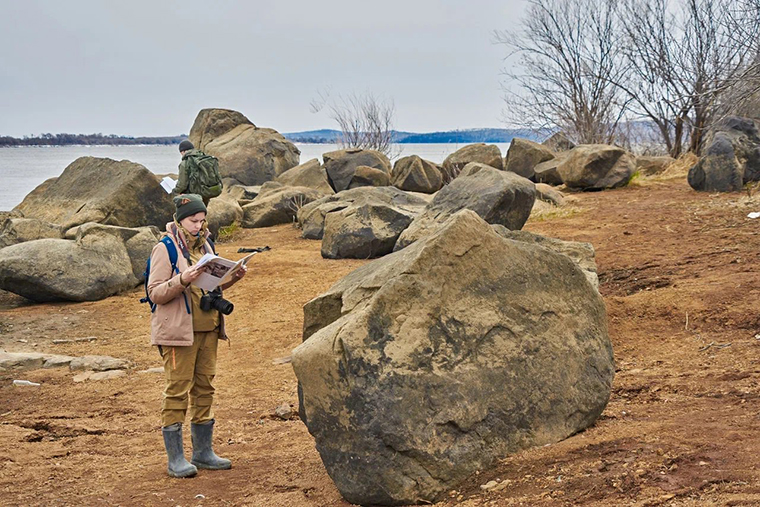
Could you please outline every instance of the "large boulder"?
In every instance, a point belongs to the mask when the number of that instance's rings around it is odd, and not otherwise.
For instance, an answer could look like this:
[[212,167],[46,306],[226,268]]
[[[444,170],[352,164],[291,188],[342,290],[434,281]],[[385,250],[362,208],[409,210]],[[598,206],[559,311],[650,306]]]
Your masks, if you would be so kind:
[[251,201],[257,197],[260,192],[261,187],[260,185],[254,186],[245,186],[234,182],[235,180],[230,179],[225,181],[223,191],[220,197],[229,197],[239,202],[242,201]]
[[200,111],[197,115],[189,134],[189,139],[198,150],[205,151],[206,147],[211,141],[241,125],[255,126],[246,116],[239,112],[233,110],[218,108],[208,108]]
[[231,226],[236,223],[241,223],[243,219],[244,213],[243,209],[235,199],[229,196],[221,196],[210,200],[206,219],[209,229],[213,236],[217,237],[220,229]]
[[363,166],[376,169],[390,175],[391,169],[390,161],[383,153],[373,150],[351,149],[344,149],[323,154],[324,167],[327,173],[329,184],[337,192],[349,189],[358,167]]
[[576,146],[569,138],[565,133],[560,131],[555,133],[541,143],[542,145],[546,147],[553,152],[559,152],[568,151],[572,149]]
[[566,256],[575,262],[582,271],[593,288],[598,291],[599,284],[596,264],[595,259],[595,251],[592,244],[583,242],[566,241],[548,237],[522,230],[514,231],[508,229],[500,225],[493,225],[492,227],[498,234],[507,239],[535,244]]
[[326,469],[345,499],[352,503],[390,505],[435,502],[474,473],[521,449],[557,442],[592,425],[608,403],[615,368],[603,300],[571,258],[534,243],[503,238],[474,213],[465,209],[451,218],[436,233],[404,249],[358,268],[304,307],[304,342],[292,352],[293,367],[301,386],[301,409]]
[[570,151],[557,168],[559,174],[564,184],[571,188],[587,190],[598,190],[621,187],[627,185],[635,171],[635,159],[631,154],[619,147],[608,145],[578,145]]
[[760,135],[756,123],[749,118],[728,117],[717,125],[708,135],[705,144],[706,148],[703,156],[688,173],[688,183],[696,190],[712,192],[738,191],[742,189],[744,184],[754,181],[760,181]]
[[419,214],[429,202],[422,196],[402,191],[394,187],[358,187],[327,196],[306,205],[299,209],[297,216],[298,222],[302,229],[302,238],[307,239],[322,239],[325,227],[325,218],[328,214],[351,208],[356,208],[367,205],[376,206],[385,205],[395,209],[401,213],[413,215]]
[[399,158],[393,166],[391,184],[399,189],[407,191],[426,193],[433,193],[439,190],[443,185],[443,177],[441,171],[437,165],[432,162],[423,159],[415,155]]
[[26,218],[9,218],[4,221],[0,227],[0,249],[15,244],[38,239],[49,238],[62,238],[62,231],[60,226],[36,219]]
[[37,302],[60,301],[84,301],[99,300],[125,290],[132,289],[144,280],[143,275],[147,259],[160,236],[157,227],[124,228],[93,223],[78,226],[75,239],[39,239],[10,246],[0,250],[0,288]]
[[304,187],[275,186],[268,188],[263,187],[261,193],[249,204],[242,207],[244,215],[241,225],[246,228],[258,228],[293,222],[298,211],[305,205],[325,195],[315,189]]
[[381,187],[390,185],[390,175],[383,170],[377,169],[367,166],[358,166],[355,170],[354,174],[349,185],[349,189],[368,186]]
[[70,164],[59,177],[46,181],[26,196],[17,208],[27,218],[34,218],[47,222],[61,225],[64,230],[88,222],[95,222],[128,228],[152,225],[161,227],[172,218],[174,210],[173,203],[160,185],[158,178],[142,165],[125,160],[115,161],[107,158],[81,157]]
[[414,220],[398,239],[394,248],[398,250],[407,246],[430,233],[441,223],[460,210],[467,209],[474,211],[487,222],[493,224],[500,224],[510,229],[521,229],[530,215],[535,199],[535,187],[532,182],[511,172],[502,171],[480,164],[469,164],[459,176],[437,193],[429,205]]
[[294,168],[288,169],[274,180],[287,186],[298,186],[312,188],[317,190],[325,194],[330,194],[334,192],[328,181],[327,172],[316,157]]
[[503,169],[503,161],[500,149],[495,145],[487,145],[483,143],[478,143],[465,146],[446,157],[442,165],[442,172],[446,182],[453,180],[469,162],[477,162],[485,164],[498,169]]
[[671,164],[675,162],[675,159],[669,156],[640,156],[636,158],[636,171],[643,176],[651,176],[659,174],[665,171]]
[[562,185],[563,182],[558,170],[559,165],[563,162],[566,157],[562,152],[553,159],[540,163],[534,167],[534,180],[538,183],[545,183],[551,185]]
[[385,204],[365,204],[329,213],[325,217],[324,235],[321,248],[321,255],[325,258],[337,259],[344,258],[351,258],[368,259],[382,256],[392,252],[397,239],[402,232],[412,221],[415,215]]
[[191,130],[190,139],[197,148],[219,159],[219,171],[223,178],[232,178],[243,185],[260,185],[265,182],[273,180],[287,170],[299,164],[300,152],[294,145],[275,130],[257,127],[243,115],[235,111],[223,109],[205,109],[200,111]]
[[543,183],[535,183],[536,199],[546,202],[555,206],[563,206],[565,198],[563,194],[550,185]]
[[510,144],[505,161],[505,170],[510,171],[529,179],[535,182],[535,167],[541,163],[555,158],[554,153],[546,147],[540,144],[527,140],[518,138],[514,138]]

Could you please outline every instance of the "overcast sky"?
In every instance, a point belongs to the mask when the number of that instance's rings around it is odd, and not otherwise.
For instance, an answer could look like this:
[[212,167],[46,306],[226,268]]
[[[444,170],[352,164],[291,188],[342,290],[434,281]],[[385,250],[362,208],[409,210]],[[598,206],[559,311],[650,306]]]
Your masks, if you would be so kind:
[[310,113],[310,103],[320,91],[329,90],[333,96],[368,91],[395,101],[397,130],[428,131],[478,127],[500,127],[502,104],[500,84],[506,48],[493,43],[493,30],[515,28],[524,11],[526,0],[387,0],[379,2],[333,0],[313,1],[159,1],[0,0],[0,134],[17,136],[44,133],[109,133],[125,135],[175,135],[188,132],[198,111],[209,106],[237,109],[258,125],[285,132],[336,127],[326,112]]

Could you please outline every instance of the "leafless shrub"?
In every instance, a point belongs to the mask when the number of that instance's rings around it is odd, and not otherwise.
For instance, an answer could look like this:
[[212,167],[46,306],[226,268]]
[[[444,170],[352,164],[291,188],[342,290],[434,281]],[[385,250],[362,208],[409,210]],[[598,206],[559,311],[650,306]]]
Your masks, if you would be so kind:
[[336,121],[341,131],[340,145],[347,148],[374,149],[393,159],[393,125],[395,113],[395,106],[392,100],[381,99],[368,92],[361,95],[354,93],[347,96],[339,96],[333,100],[328,93],[320,93],[317,99],[311,100],[311,112],[318,112],[327,107],[331,118]]
[[297,217],[298,213],[303,206],[307,204],[307,200],[305,196],[301,194],[294,196],[288,204],[288,208],[293,212],[293,228],[302,228],[302,224],[299,223]]

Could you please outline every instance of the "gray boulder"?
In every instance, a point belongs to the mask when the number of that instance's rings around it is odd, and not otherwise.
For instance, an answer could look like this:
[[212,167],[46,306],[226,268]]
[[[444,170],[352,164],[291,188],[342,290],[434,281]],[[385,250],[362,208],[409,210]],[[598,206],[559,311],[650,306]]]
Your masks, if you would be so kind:
[[239,202],[242,201],[251,201],[257,197],[260,192],[261,187],[260,185],[252,186],[246,186],[234,182],[237,180],[227,179],[224,182],[224,188],[220,197],[226,197],[231,198]]
[[338,192],[348,189],[351,184],[358,167],[364,166],[376,169],[390,175],[391,169],[390,161],[384,154],[374,150],[348,149],[343,149],[323,154],[324,166],[327,173],[329,183],[334,190]]
[[706,148],[702,157],[688,173],[688,181],[692,188],[699,191],[718,192],[737,191],[742,189],[744,184],[755,181],[760,181],[760,136],[756,123],[749,118],[728,117],[717,125],[708,135],[705,144]]
[[423,159],[415,155],[398,159],[393,167],[391,181],[392,185],[402,190],[415,192],[428,193],[433,193],[438,191],[443,185],[443,177],[441,171],[437,165],[432,162]]
[[197,149],[204,151],[207,145],[213,140],[241,125],[255,126],[250,120],[241,113],[233,110],[218,108],[208,108],[200,111],[197,115],[189,134],[189,139]]
[[298,211],[297,220],[302,229],[302,238],[307,239],[323,239],[325,224],[325,218],[328,214],[352,207],[356,208],[367,205],[379,206],[384,205],[395,209],[401,213],[415,215],[421,212],[428,203],[424,197],[402,191],[394,187],[361,187],[343,191],[336,194],[324,197],[304,206]]
[[289,169],[277,177],[276,181],[287,186],[298,186],[312,188],[324,194],[330,194],[334,192],[328,181],[327,172],[317,159],[313,159],[293,168]]
[[39,302],[58,301],[87,301],[98,300],[135,287],[142,282],[146,262],[153,247],[160,237],[158,229],[154,227],[125,228],[89,223],[77,228],[75,239],[39,239],[10,246],[0,250],[0,289],[15,293],[28,299]]
[[442,165],[442,171],[445,182],[447,183],[455,178],[468,163],[473,162],[482,163],[498,169],[503,169],[503,161],[501,152],[497,145],[487,145],[483,143],[478,143],[465,146],[451,154],[445,159]]
[[595,252],[592,243],[567,241],[548,237],[521,230],[519,231],[512,231],[500,225],[493,225],[492,227],[498,234],[507,239],[534,244],[551,250],[555,252],[566,256],[575,262],[582,271],[592,287],[598,291],[599,285],[597,270],[597,266],[595,260]]
[[675,162],[675,159],[669,156],[641,156],[636,158],[636,171],[645,176],[651,176],[659,174],[666,170],[671,164]]
[[576,146],[569,138],[565,133],[560,131],[561,132],[557,132],[541,143],[542,145],[546,147],[553,152],[557,153],[558,152],[568,151],[572,149]]
[[302,386],[301,408],[324,465],[346,501],[356,504],[395,505],[437,501],[473,474],[522,449],[557,442],[592,425],[608,403],[614,372],[612,348],[608,337],[604,302],[575,263],[565,256],[530,242],[504,239],[472,211],[465,210],[451,217],[436,233],[404,249],[358,268],[304,307],[304,342],[292,352],[293,368]]
[[159,184],[159,179],[143,166],[126,160],[116,161],[107,158],[81,157],[70,164],[59,177],[45,182],[29,193],[17,208],[25,217],[62,225],[63,231],[89,221],[128,228],[152,225],[161,227],[172,218],[174,210],[173,203]]
[[342,210],[336,210],[327,214],[325,218],[324,233],[321,250],[321,255],[325,258],[337,259],[342,258],[356,258],[365,259],[379,257],[392,252],[397,239],[402,232],[413,220],[414,214],[383,203],[374,204],[354,205]]
[[562,206],[564,203],[564,195],[553,187],[544,183],[536,183],[535,187],[536,191],[536,198],[556,206]]
[[553,159],[540,163],[534,167],[534,180],[538,183],[545,183],[551,185],[562,185],[563,182],[558,170],[559,165],[563,162],[566,157],[564,153],[560,153]]
[[241,114],[234,111],[222,109],[204,109],[199,114],[191,130],[190,139],[197,148],[219,159],[219,172],[225,178],[232,178],[243,185],[258,185],[272,180],[289,169],[298,165],[300,152],[294,145],[275,130],[257,127]]
[[449,184],[439,191],[421,214],[417,216],[396,242],[395,250],[399,250],[429,234],[438,225],[460,210],[467,209],[474,211],[487,222],[493,224],[500,224],[510,229],[521,229],[530,215],[535,199],[535,185],[527,179],[510,172],[502,171],[479,164],[471,164],[466,166],[462,173]]
[[242,223],[244,212],[237,200],[228,195],[211,199],[208,206],[207,218],[206,218],[209,230],[217,238],[220,229],[230,226],[235,223]]
[[373,168],[368,166],[358,166],[355,170],[354,174],[349,185],[349,189],[368,186],[381,187],[390,185],[390,177],[388,173],[382,170]]
[[557,170],[564,184],[571,188],[587,190],[598,190],[621,187],[627,185],[635,171],[635,159],[631,154],[619,147],[608,145],[579,145],[572,149],[558,166]]
[[541,163],[554,159],[555,155],[550,149],[540,144],[527,140],[518,138],[514,138],[510,144],[505,161],[505,170],[510,171],[529,179],[535,182],[535,167]]
[[270,186],[262,186],[262,191],[251,203],[242,207],[243,214],[242,226],[246,228],[258,228],[293,222],[299,209],[305,205],[325,195],[315,189],[304,187],[289,187],[266,184]]
[[62,231],[60,226],[36,219],[26,218],[9,218],[2,222],[0,229],[0,248],[20,243],[37,239],[50,238],[62,238]]

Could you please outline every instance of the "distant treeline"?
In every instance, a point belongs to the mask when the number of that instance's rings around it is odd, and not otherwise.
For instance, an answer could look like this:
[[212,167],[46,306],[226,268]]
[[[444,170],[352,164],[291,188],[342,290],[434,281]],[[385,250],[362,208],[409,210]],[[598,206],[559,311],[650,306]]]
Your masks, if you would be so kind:
[[[535,140],[546,137],[549,133],[529,130],[482,128],[440,132],[424,133],[417,133],[398,131],[392,131],[392,138],[394,143],[475,143],[479,142],[494,143],[503,143],[510,142],[515,137],[520,137]],[[289,133],[282,134],[288,139],[294,142],[323,144],[328,143],[339,143],[342,133],[337,130],[323,129],[312,131]]]
[[52,146],[75,145],[166,145],[179,144],[182,140],[187,138],[186,135],[162,137],[136,137],[112,135],[94,134],[69,134],[65,133],[57,134],[46,133],[39,136],[25,136],[22,138],[16,138],[9,136],[0,136],[0,147],[19,146]]

